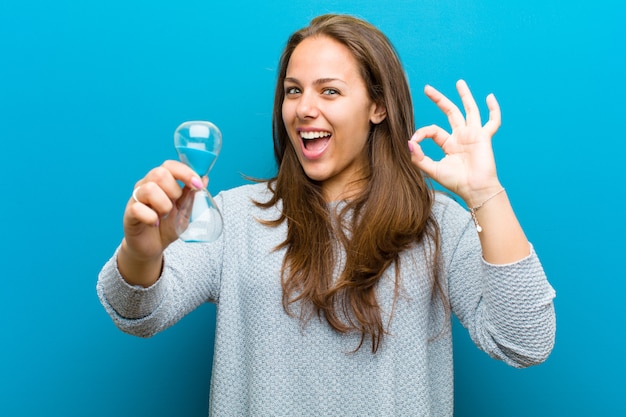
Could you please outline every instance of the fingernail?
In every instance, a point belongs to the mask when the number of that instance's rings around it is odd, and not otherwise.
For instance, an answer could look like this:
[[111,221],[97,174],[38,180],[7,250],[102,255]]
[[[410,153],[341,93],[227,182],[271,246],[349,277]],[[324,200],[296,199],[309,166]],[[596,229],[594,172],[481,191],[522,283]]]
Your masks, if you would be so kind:
[[191,185],[197,189],[201,189],[203,188],[203,184],[202,180],[198,177],[193,177],[191,180]]
[[414,149],[414,147],[411,141],[408,141],[408,147],[411,153],[413,153]]

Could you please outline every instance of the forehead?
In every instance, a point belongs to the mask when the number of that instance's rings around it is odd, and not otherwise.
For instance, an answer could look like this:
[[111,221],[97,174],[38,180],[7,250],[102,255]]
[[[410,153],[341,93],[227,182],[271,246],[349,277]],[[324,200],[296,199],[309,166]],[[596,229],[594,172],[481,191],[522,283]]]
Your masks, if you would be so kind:
[[360,77],[359,67],[356,59],[350,50],[343,44],[327,36],[313,36],[305,39],[298,44],[294,50],[289,60],[287,68],[287,77],[317,76],[321,78],[334,77],[344,79],[348,79],[355,76]]

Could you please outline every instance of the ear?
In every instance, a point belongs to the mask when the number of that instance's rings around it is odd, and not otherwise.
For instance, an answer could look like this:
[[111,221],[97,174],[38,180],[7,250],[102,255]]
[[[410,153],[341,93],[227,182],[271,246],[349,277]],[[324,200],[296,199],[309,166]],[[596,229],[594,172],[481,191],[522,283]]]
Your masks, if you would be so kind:
[[385,104],[379,103],[381,104],[373,103],[372,106],[370,114],[370,122],[374,124],[378,124],[382,122],[386,117],[386,109],[384,105]]

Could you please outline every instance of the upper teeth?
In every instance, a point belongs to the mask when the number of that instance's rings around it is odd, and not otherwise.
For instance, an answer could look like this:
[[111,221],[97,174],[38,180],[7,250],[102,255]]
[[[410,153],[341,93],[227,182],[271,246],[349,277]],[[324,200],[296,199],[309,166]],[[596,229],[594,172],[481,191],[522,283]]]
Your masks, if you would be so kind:
[[303,139],[316,139],[322,137],[327,137],[331,135],[330,132],[311,131],[307,132],[302,131],[300,134]]

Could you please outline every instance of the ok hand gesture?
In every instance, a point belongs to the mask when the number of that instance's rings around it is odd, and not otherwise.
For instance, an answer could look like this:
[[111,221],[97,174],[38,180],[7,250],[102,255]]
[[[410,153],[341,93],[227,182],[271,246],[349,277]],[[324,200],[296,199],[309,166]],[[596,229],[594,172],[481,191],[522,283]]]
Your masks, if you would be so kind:
[[[443,186],[463,198],[468,206],[472,207],[481,202],[502,188],[498,180],[492,146],[492,138],[500,126],[501,120],[500,108],[493,94],[488,95],[486,100],[489,111],[489,120],[483,127],[478,107],[466,83],[461,79],[456,86],[465,110],[465,116],[453,102],[433,87],[426,86],[424,92],[446,115],[452,129],[451,133],[436,125],[425,126],[417,130],[409,142],[413,163],[424,172]],[[427,138],[431,138],[446,154],[441,160],[435,161],[423,153],[420,143]]]

